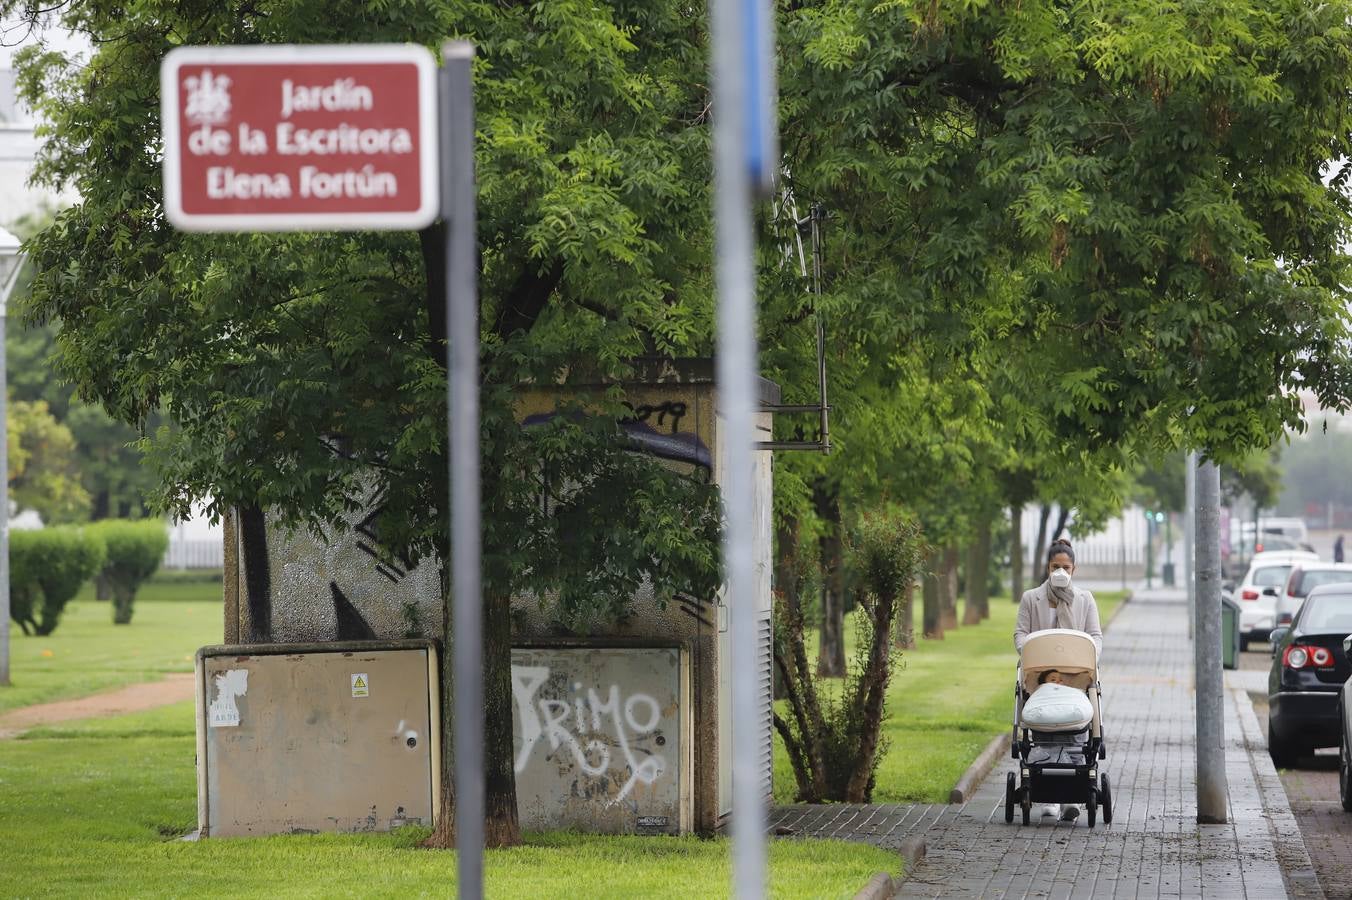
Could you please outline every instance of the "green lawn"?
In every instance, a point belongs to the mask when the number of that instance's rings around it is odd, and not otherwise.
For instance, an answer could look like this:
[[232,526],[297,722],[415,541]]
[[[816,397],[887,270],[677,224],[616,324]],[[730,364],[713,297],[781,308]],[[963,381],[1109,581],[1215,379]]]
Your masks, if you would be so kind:
[[57,630],[45,637],[29,637],[10,622],[11,687],[0,688],[0,712],[31,704],[81,696],[133,683],[155,680],[170,672],[192,672],[195,649],[203,645],[220,643],[223,629],[221,583],[156,581],[146,584],[138,594],[131,625],[113,626],[111,604],[94,601],[92,586],[88,586],[67,606]]
[[[0,744],[0,839],[6,865],[0,865],[0,896],[158,897],[203,895],[317,897],[346,896],[450,896],[454,893],[455,855],[417,849],[426,829],[406,829],[387,835],[333,835],[211,840],[189,844],[173,839],[195,827],[193,705],[185,703],[152,711],[43,729]],[[486,855],[487,897],[727,897],[730,874],[728,841],[691,838],[607,837],[551,833],[528,835],[527,846]],[[851,897],[877,871],[898,872],[897,855],[864,845],[820,841],[776,840],[770,846],[771,895],[784,898]]]
[[[905,652],[889,686],[884,734],[890,745],[878,769],[873,801],[945,803],[954,784],[992,738],[1010,727],[1012,712],[1012,692],[1016,660],[1012,637],[1018,605],[1005,598],[991,598],[991,617],[979,625],[951,630],[942,641],[921,641],[917,649]],[[779,734],[775,737],[774,797],[778,803],[793,802],[796,786]],[[1124,597],[1121,591],[1094,595],[1105,623]],[[787,715],[787,704],[779,704],[780,714]],[[852,648],[847,640],[847,658],[852,658]],[[847,626],[847,639],[854,630]]]

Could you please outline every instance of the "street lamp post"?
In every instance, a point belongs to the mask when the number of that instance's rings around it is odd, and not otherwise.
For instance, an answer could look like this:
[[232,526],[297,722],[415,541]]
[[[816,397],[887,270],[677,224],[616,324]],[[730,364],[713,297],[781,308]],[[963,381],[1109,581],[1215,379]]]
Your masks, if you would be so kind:
[[3,475],[3,494],[0,498],[0,686],[10,685],[10,659],[9,646],[10,616],[8,460],[7,453],[7,396],[5,332],[8,299],[16,283],[24,259],[19,240],[5,229],[0,228],[0,422],[5,424],[4,440],[0,440],[0,471]]

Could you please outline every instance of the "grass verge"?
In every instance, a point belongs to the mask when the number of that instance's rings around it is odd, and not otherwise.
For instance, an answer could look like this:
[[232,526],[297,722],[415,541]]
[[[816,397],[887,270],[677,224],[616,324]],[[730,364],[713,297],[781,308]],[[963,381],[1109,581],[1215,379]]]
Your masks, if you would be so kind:
[[[939,641],[921,641],[916,649],[904,652],[888,687],[883,737],[889,744],[877,772],[873,801],[880,803],[946,803],[952,787],[994,736],[1011,727],[1012,691],[1016,661],[1012,637],[1018,606],[1006,597],[991,599],[991,617],[978,625],[958,628]],[[793,803],[796,787],[781,739],[775,734],[774,796],[777,803]],[[1126,596],[1122,591],[1094,595],[1104,623]],[[853,622],[847,624],[847,658],[853,659]],[[782,717],[787,714],[787,703],[776,704]]]
[[[314,897],[452,896],[455,889],[455,854],[417,849],[427,830],[414,827],[383,835],[317,835],[182,842],[173,839],[196,826],[192,703],[186,703],[142,713],[51,727],[0,744],[0,842],[11,865],[0,866],[0,896],[156,897],[204,895]],[[588,836],[571,833],[529,834],[527,846],[487,854],[484,891],[488,897],[597,898],[721,897],[729,895],[730,859],[728,841],[685,838]],[[850,897],[877,871],[897,872],[897,855],[865,845],[829,841],[777,840],[770,843],[771,896],[782,898]]]
[[10,622],[11,686],[0,689],[0,712],[27,705],[88,695],[128,684],[156,680],[171,672],[192,672],[194,652],[202,645],[220,643],[223,629],[220,585],[206,582],[178,584],[152,581],[140,590],[130,625],[114,626],[111,621],[111,604],[97,602],[89,585],[67,606],[57,630],[45,637],[29,637]]

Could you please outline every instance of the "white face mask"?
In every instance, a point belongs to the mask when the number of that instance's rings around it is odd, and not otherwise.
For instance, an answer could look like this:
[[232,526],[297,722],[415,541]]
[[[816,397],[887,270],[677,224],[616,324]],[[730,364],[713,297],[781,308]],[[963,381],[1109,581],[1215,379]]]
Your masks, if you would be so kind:
[[1054,569],[1049,576],[1049,581],[1052,586],[1059,588],[1065,588],[1070,586],[1072,580],[1070,572],[1064,569]]

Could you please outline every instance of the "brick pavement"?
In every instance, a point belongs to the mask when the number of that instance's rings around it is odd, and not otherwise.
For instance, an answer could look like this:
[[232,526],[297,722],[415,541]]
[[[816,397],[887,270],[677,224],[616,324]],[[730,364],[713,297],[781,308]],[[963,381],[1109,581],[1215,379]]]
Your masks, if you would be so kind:
[[1004,823],[1003,782],[1014,761],[1006,757],[981,784],[970,801],[960,806],[877,806],[777,807],[770,823],[800,834],[864,841],[893,849],[909,836],[923,833],[929,852],[900,888],[899,898],[1160,897],[1241,898],[1323,897],[1313,879],[1308,856],[1242,694],[1227,690],[1225,722],[1230,821],[1227,825],[1198,825],[1195,820],[1195,759],[1193,747],[1192,648],[1186,636],[1186,603],[1181,590],[1138,592],[1113,623],[1105,648],[1101,671],[1108,756],[1101,766],[1113,782],[1114,824],[1088,829],[1083,816],[1074,823],[1035,820],[1028,826]]

